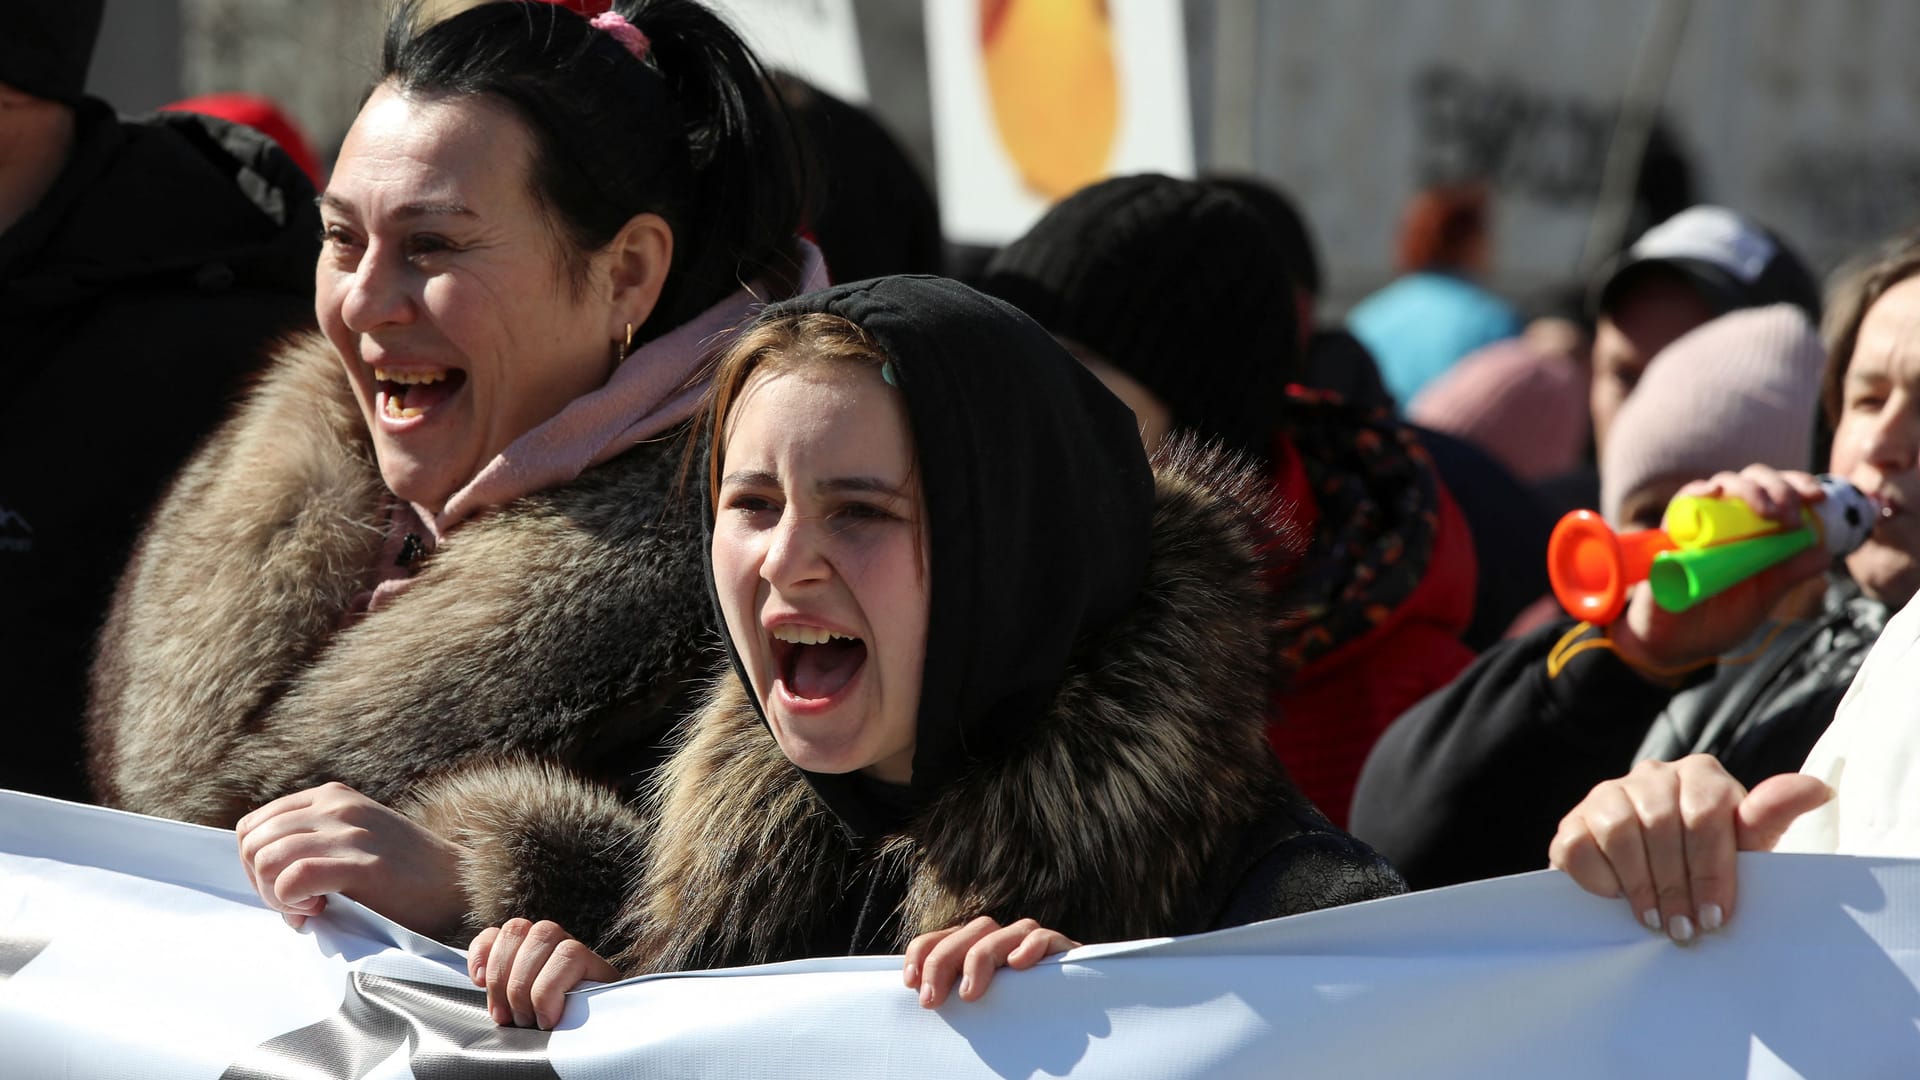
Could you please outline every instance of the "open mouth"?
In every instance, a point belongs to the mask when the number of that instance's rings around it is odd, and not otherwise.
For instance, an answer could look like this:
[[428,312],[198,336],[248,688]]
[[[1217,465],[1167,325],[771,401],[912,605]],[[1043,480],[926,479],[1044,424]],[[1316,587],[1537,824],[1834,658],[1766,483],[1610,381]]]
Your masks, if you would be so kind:
[[374,371],[379,411],[391,420],[403,420],[421,417],[457,392],[464,384],[467,375],[461,369],[417,369],[407,370],[376,367]]
[[863,667],[867,656],[867,647],[861,639],[837,634],[822,628],[789,623],[771,628],[772,655],[780,681],[790,695],[804,701],[824,701],[833,697],[847,686]]

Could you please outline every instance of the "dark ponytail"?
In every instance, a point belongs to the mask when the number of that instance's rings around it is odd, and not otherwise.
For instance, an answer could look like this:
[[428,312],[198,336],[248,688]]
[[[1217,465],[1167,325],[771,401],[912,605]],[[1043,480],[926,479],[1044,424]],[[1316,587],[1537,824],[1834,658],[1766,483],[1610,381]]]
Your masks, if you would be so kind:
[[614,6],[651,41],[644,62],[572,10],[540,0],[499,0],[479,5],[439,22],[423,23],[420,0],[407,0],[389,23],[383,50],[382,79],[406,95],[490,95],[509,105],[530,129],[537,149],[530,176],[536,198],[551,214],[576,288],[589,262],[636,213],[657,212],[674,231],[674,258],[663,293],[638,337],[645,341],[677,326],[755,278],[789,279],[796,270],[792,240],[798,230],[802,187],[795,144],[784,110],[750,49],[720,17],[694,0],[636,0]]

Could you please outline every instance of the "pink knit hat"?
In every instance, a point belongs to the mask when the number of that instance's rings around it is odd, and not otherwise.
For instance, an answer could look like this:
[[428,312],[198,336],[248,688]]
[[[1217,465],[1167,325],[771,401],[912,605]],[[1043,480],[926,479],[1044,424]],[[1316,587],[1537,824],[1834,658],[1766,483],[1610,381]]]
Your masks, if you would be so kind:
[[1484,449],[1522,481],[1532,481],[1566,473],[1576,467],[1584,450],[1589,422],[1588,378],[1571,356],[1538,349],[1519,337],[1485,346],[1468,355],[1418,395],[1407,412],[1413,423],[1463,439]]
[[1733,312],[1695,328],[1657,354],[1613,421],[1600,464],[1602,513],[1617,526],[1624,501],[1643,485],[1658,479],[1698,479],[1758,463],[1782,469],[1806,469],[1811,465],[1812,437],[1825,351],[1814,327],[1799,307],[1781,304]]

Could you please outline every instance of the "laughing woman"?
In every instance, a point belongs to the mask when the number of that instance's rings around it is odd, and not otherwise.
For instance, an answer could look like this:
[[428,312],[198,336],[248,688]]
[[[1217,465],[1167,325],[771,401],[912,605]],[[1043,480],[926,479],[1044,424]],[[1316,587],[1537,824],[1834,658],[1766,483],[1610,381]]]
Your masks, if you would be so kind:
[[[403,813],[417,785],[461,762],[514,756],[613,790],[635,787],[710,673],[713,624],[699,555],[699,512],[677,487],[684,432],[700,400],[716,336],[745,322],[759,303],[820,275],[817,257],[795,240],[798,188],[783,127],[750,52],[717,17],[688,0],[648,0],[588,19],[559,5],[512,0],[482,4],[436,23],[405,7],[387,32],[383,74],[350,130],[320,205],[326,240],[315,274],[321,336],[289,343],[262,384],[176,481],[124,577],[95,667],[90,723],[93,780],[101,800],[130,809],[241,830],[241,852],[263,898],[296,922],[342,891],[420,930],[465,939],[472,931],[457,875],[475,854]],[[596,919],[555,882],[519,898],[525,909]]]
[[[555,923],[513,919],[478,936],[471,960],[499,1021],[552,1026],[564,991],[582,979],[860,952],[907,951],[906,980],[928,1005],[980,995],[998,965],[1024,966],[1079,941],[1188,933],[1393,893],[1400,880],[1371,850],[1328,824],[1286,780],[1262,741],[1271,628],[1259,574],[1267,533],[1258,483],[1219,457],[1177,448],[1149,468],[1131,414],[1040,328],[1007,305],[940,278],[888,278],[811,295],[770,310],[721,358],[710,415],[711,574],[733,666],[644,801],[632,806],[586,785],[534,816],[448,812],[452,832],[497,851],[551,850],[549,876],[581,876],[580,852],[634,851],[640,866],[613,934],[576,940]],[[527,785],[529,769],[473,770],[422,797],[471,808]],[[516,881],[475,882],[489,910],[509,910]]]

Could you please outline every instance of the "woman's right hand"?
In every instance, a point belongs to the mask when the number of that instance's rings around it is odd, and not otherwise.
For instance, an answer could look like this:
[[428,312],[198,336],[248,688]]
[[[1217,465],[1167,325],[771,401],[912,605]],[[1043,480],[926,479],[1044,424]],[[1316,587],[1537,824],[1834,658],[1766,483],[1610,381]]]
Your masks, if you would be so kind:
[[489,1015],[500,1025],[552,1029],[559,1021],[564,1010],[565,994],[584,981],[613,982],[623,977],[619,971],[556,923],[517,918],[479,932],[469,947],[468,971],[474,984],[486,990]]
[[[1819,544],[1784,562],[1773,566],[1680,613],[1667,612],[1654,602],[1651,585],[1642,582],[1633,587],[1625,613],[1611,626],[1610,635],[1617,653],[1631,666],[1644,673],[1681,668],[1720,656],[1750,636],[1794,586],[1825,571],[1832,559]],[[1675,495],[1741,499],[1760,516],[1779,522],[1785,529],[1802,527],[1802,508],[1825,497],[1816,479],[1809,474],[1752,465],[1737,473],[1727,472],[1685,485]]]
[[1624,897],[1641,923],[1685,945],[1700,931],[1716,931],[1733,915],[1736,895],[1736,851],[1770,851],[1796,817],[1827,802],[1832,792],[1821,780],[1802,774],[1783,774],[1766,779],[1749,792],[1711,755],[1694,754],[1674,762],[1642,761],[1627,776],[1601,783],[1563,819],[1549,849],[1550,865],[1569,874],[1583,889],[1604,897]]
[[264,902],[297,928],[325,908],[327,893],[343,894],[418,932],[436,937],[457,928],[465,909],[459,886],[460,846],[342,783],[332,782],[285,796],[244,815],[235,827],[244,872]]

